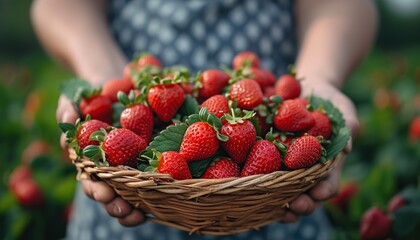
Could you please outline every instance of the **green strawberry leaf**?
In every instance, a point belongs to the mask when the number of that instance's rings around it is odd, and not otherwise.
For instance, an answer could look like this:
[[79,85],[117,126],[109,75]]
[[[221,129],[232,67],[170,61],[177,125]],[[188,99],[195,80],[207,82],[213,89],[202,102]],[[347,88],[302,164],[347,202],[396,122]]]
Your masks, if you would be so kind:
[[326,158],[328,159],[332,159],[335,157],[344,149],[348,142],[350,138],[351,132],[350,128],[346,127],[343,127],[338,131],[337,135],[336,135],[331,138],[331,144],[325,147],[327,154]]
[[211,157],[197,161],[192,161],[188,163],[189,168],[193,178],[199,178],[203,175],[207,168],[213,161],[214,157]]
[[420,234],[420,206],[416,205],[410,205],[408,206],[404,206],[396,211],[393,219],[392,230],[396,237],[396,239],[416,239]]
[[66,133],[70,131],[76,131],[76,126],[73,124],[64,122],[60,122],[59,124],[58,122],[59,128],[63,131],[61,132]]
[[325,99],[313,95],[309,97],[310,104],[313,109],[318,109],[322,108],[326,112],[330,119],[333,125],[333,133],[331,137],[331,143],[325,146],[327,153],[326,159],[332,159],[340,153],[344,148],[347,144],[349,140],[351,135],[351,131],[345,124],[345,120],[340,110],[335,107],[331,102]]
[[186,119],[183,119],[193,114],[195,114],[199,112],[200,106],[195,98],[194,98],[190,95],[186,95],[185,98],[183,105],[180,108],[178,112],[178,113],[180,116],[180,118],[178,118],[182,121]]
[[340,129],[344,127],[345,127],[345,121],[342,114],[340,110],[335,107],[331,102],[325,99],[315,96],[314,97],[313,95],[309,97],[310,105],[315,109],[323,108],[325,111],[329,116],[333,124],[334,123],[335,123],[337,128]]
[[171,151],[175,151],[179,152],[182,141],[185,133],[187,129],[188,125],[184,123],[183,123],[172,126],[170,126],[160,132],[153,140],[149,145],[147,149],[148,150],[155,149],[158,151],[162,152]]
[[121,126],[120,122],[120,118],[121,114],[125,109],[126,108],[121,102],[117,102],[112,105],[113,117],[113,126],[115,127],[119,127]]
[[87,81],[77,78],[72,78],[72,79],[68,81],[63,83],[60,87],[60,92],[64,95],[75,104],[79,103],[83,92],[90,91],[92,91],[92,87]]

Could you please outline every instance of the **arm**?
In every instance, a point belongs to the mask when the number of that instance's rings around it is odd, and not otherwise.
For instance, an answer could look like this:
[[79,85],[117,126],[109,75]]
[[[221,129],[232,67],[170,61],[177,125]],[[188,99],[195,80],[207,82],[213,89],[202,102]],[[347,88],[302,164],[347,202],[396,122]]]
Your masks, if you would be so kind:
[[[122,76],[124,67],[127,61],[113,39],[106,23],[106,5],[104,0],[37,0],[33,2],[31,12],[32,22],[40,40],[46,50],[60,62],[64,64],[80,77],[88,81],[94,86],[100,86],[103,82]],[[144,221],[144,213],[134,209],[126,202],[115,194],[112,188],[103,183],[84,180],[82,186],[85,193],[90,197],[103,204],[108,214],[119,219],[120,224],[128,226],[136,225]],[[67,97],[61,96],[58,103],[57,113],[57,120],[61,122],[75,122],[78,116]],[[63,134],[60,141],[65,149],[65,136]]]
[[[296,69],[299,77],[303,77],[302,84],[304,96],[312,93],[331,100],[343,113],[347,126],[351,128],[353,137],[358,133],[359,125],[354,105],[350,99],[342,93],[339,89],[344,83],[371,48],[375,36],[377,24],[377,15],[375,7],[372,1],[366,0],[296,0],[297,33],[299,44],[299,52],[296,64]],[[340,162],[332,173],[307,193],[300,196],[290,204],[290,211],[283,220],[287,222],[296,220],[298,215],[311,213],[317,206],[317,202],[327,200],[339,192],[339,183],[343,162]],[[351,140],[346,150],[351,151]]]

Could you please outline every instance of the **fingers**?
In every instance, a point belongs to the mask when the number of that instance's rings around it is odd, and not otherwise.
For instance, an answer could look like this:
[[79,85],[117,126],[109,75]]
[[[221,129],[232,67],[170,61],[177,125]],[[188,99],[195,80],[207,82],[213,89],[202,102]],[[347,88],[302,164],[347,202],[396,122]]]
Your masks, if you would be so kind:
[[101,203],[105,204],[111,202],[116,196],[116,195],[113,189],[105,183],[103,182],[94,182],[90,180],[82,180],[82,187],[87,196]]
[[337,165],[331,172],[326,179],[321,181],[317,184],[309,191],[309,196],[316,201],[324,201],[329,199],[337,195],[339,191],[340,183],[340,177],[342,168],[344,163],[344,159],[341,159],[337,164]]
[[[72,104],[70,100],[68,100],[65,96],[61,95],[59,99],[56,114],[56,118],[58,122],[62,122],[75,123],[78,117],[79,117]],[[60,144],[63,149],[66,149],[67,147],[66,137],[65,134],[61,134],[60,139]]]
[[87,196],[103,204],[104,208],[110,216],[118,218],[118,220],[122,225],[127,226],[135,226],[140,224],[144,222],[145,218],[144,214],[140,211],[134,208],[127,202],[121,198],[117,196],[114,190],[104,182],[96,182],[88,180],[82,180],[82,187]]
[[123,217],[118,220],[121,225],[128,227],[136,226],[145,222],[145,218],[144,214],[140,211],[136,209],[134,209],[130,214],[124,217]]
[[290,210],[299,215],[307,215],[313,212],[317,207],[317,205],[313,199],[311,199],[311,197],[305,194],[300,195],[300,196],[290,203]]

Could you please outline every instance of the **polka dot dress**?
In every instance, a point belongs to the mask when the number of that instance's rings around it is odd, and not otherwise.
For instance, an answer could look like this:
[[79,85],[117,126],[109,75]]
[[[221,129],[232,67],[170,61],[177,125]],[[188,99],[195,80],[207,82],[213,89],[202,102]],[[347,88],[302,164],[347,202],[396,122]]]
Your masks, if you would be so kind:
[[166,66],[181,64],[190,68],[194,73],[198,71],[213,68],[218,68],[222,65],[231,66],[232,59],[239,52],[247,50],[256,52],[260,56],[262,66],[279,74],[285,71],[288,64],[293,63],[296,50],[293,27],[292,4],[289,0],[276,1],[262,0],[214,0],[210,1],[200,0],[157,0],[141,1],[113,0],[109,17],[112,29],[118,42],[129,60],[137,53],[147,51],[160,58]]
[[[279,75],[285,72],[288,65],[293,63],[296,55],[296,42],[294,36],[293,4],[291,0],[137,0],[112,0],[110,4],[109,21],[115,37],[128,59],[132,59],[135,54],[147,51],[160,58],[165,66],[180,64],[188,67],[194,74],[198,71],[213,68],[219,68],[223,65],[231,67],[232,58],[238,53],[245,50],[257,53],[261,59],[261,65]],[[160,240],[169,239],[174,240],[197,239],[237,239],[252,240],[275,239],[328,239],[329,225],[324,213],[321,209],[293,224],[274,223],[257,231],[252,231],[236,235],[219,237],[188,235],[188,233],[149,222],[134,228],[127,228],[120,225],[117,220],[109,216],[100,204],[87,198],[79,186],[75,199],[73,216],[69,224],[67,232],[67,239],[87,240],[94,239],[119,239],[123,240],[146,239]]]

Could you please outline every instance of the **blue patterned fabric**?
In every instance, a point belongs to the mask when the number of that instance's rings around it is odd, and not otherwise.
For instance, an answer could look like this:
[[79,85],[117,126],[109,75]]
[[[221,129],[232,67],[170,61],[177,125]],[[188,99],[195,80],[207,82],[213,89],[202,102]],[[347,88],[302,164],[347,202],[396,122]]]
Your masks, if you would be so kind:
[[[109,21],[118,44],[119,44],[129,60],[137,53],[147,51],[160,58],[165,66],[180,64],[188,67],[194,73],[198,71],[213,68],[218,68],[222,65],[231,66],[232,58],[239,52],[247,50],[257,53],[261,59],[262,67],[270,70],[279,75],[285,72],[288,65],[294,63],[296,52],[296,43],[294,35],[293,5],[291,0],[135,0],[112,0],[110,4]],[[99,239],[118,239],[122,240],[141,239],[169,239],[174,240],[183,239],[244,239],[249,240],[272,239],[297,239],[301,240],[310,239],[328,239],[329,224],[321,209],[293,224],[274,223],[261,229],[237,235],[221,237],[197,236],[149,222],[134,228],[127,228],[120,225],[117,220],[109,216],[101,205],[86,197],[79,186],[74,203],[75,209],[72,220],[69,225],[67,238],[80,240]]]

